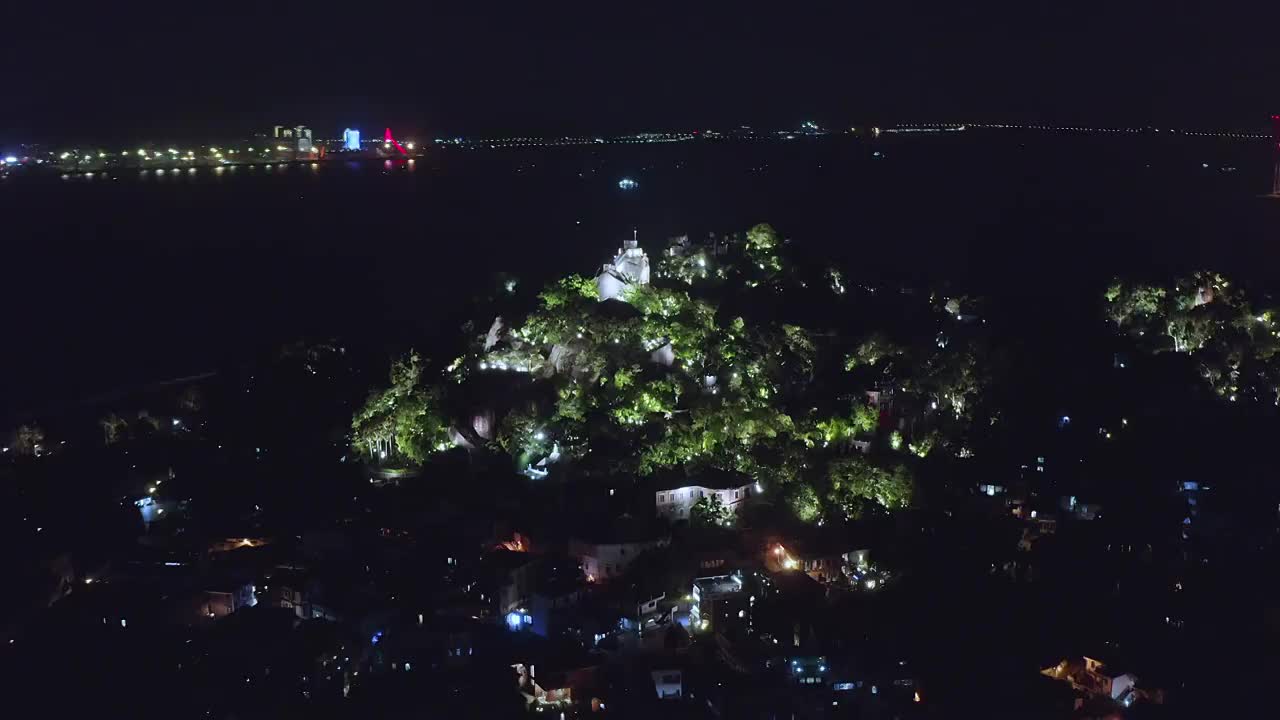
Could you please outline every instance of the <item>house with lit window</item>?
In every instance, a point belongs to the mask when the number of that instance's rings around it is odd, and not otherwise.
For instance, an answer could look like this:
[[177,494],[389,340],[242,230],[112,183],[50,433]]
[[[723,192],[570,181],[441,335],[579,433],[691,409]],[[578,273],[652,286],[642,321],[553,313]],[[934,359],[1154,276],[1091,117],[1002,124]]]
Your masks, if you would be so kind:
[[848,582],[861,579],[870,569],[870,551],[864,544],[849,538],[845,533],[811,532],[801,536],[783,537],[775,536],[767,538],[763,546],[761,560],[764,567],[770,572],[802,571],[819,582]]
[[757,606],[770,593],[770,585],[759,573],[737,570],[730,574],[694,578],[689,599],[689,633],[713,633],[733,637],[755,634]]
[[657,515],[672,522],[683,520],[688,522],[693,506],[703,497],[718,497],[721,503],[732,512],[736,513],[745,501],[760,490],[759,484],[753,483],[739,484],[735,483],[721,486],[711,485],[690,485],[678,487],[669,487],[657,490],[655,494],[655,505]]
[[580,533],[570,539],[568,547],[569,555],[577,559],[588,582],[606,581],[622,575],[630,563],[646,551],[667,545],[671,539],[666,535],[659,535],[629,526],[625,523],[615,523],[609,527]]
[[817,686],[826,687],[829,679],[827,661],[826,656],[814,656],[798,655],[791,658],[787,666],[788,671],[788,679],[795,684],[805,686]]
[[1139,688],[1138,679],[1133,673],[1123,671],[1113,664],[1093,657],[1084,656],[1077,659],[1064,659],[1057,664],[1041,670],[1041,675],[1067,683],[1076,691],[1091,697],[1108,699],[1126,707],[1138,700],[1160,703],[1164,695],[1158,690],[1144,690]]
[[658,669],[650,671],[657,697],[663,700],[679,700],[683,695],[683,672],[679,669]]
[[223,617],[245,607],[253,607],[257,605],[256,588],[252,583],[232,582],[217,584],[204,590],[202,609],[204,614],[210,618]]

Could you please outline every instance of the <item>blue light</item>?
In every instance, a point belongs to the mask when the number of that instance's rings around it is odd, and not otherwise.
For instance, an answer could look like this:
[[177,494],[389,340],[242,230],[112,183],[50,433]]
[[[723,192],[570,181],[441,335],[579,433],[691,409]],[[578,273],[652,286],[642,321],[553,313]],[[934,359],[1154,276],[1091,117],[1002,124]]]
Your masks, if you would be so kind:
[[360,130],[347,128],[343,133],[343,145],[345,150],[352,151],[356,151],[360,150]]
[[375,645],[379,643],[383,635],[383,631],[377,631],[372,635],[371,640],[371,644]]
[[522,615],[518,612],[512,611],[507,614],[505,618],[507,624],[510,630],[516,631],[519,630],[522,622]]
[[5,163],[13,164],[18,162],[18,158],[14,156],[8,156],[4,158]]

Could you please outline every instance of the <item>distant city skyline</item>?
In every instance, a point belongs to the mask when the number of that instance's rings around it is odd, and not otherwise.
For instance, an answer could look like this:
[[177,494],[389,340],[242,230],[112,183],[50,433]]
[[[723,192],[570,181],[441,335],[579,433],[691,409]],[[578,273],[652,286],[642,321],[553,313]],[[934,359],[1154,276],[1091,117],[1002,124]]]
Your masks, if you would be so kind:
[[[866,121],[829,125],[806,119],[788,126],[778,127],[756,126],[742,123],[725,127],[687,128],[650,128],[643,131],[611,133],[540,133],[515,131],[510,133],[489,135],[468,133],[396,132],[397,137],[412,138],[425,145],[443,142],[508,142],[526,140],[532,143],[569,144],[561,141],[587,142],[612,141],[649,136],[677,136],[681,139],[694,139],[700,135],[713,137],[746,132],[760,135],[807,134],[836,134],[880,130],[882,126]],[[954,119],[925,122],[884,122],[882,130],[887,133],[910,133],[935,129],[958,130],[970,129],[1023,130],[1076,133],[1168,133],[1192,136],[1240,139],[1267,139],[1273,137],[1270,116],[1262,116],[1254,123],[1236,127],[1220,126],[1178,126],[1147,124],[1065,123],[1045,121],[1024,122],[995,120],[984,122],[961,121]],[[272,140],[283,125],[278,123],[236,135],[224,134],[206,137],[173,135],[156,138],[132,137],[106,139],[86,137],[71,140],[47,141],[0,138],[0,150],[28,144],[42,146],[45,150],[77,147],[106,149],[174,143],[207,147],[211,144],[231,144],[259,139]],[[380,123],[374,122],[368,132],[357,125],[348,125],[335,130],[302,124],[319,144],[343,145],[352,150],[351,142],[381,142]]]

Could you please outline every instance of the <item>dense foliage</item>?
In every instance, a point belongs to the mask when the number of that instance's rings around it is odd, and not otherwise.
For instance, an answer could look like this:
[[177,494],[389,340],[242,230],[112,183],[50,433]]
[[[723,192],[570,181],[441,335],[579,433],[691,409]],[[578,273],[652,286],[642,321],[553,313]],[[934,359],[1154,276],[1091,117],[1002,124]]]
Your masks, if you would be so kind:
[[432,453],[450,448],[448,425],[440,411],[440,389],[425,387],[421,382],[421,357],[416,353],[410,353],[407,357],[392,363],[389,388],[373,393],[352,420],[353,446],[358,450],[384,459],[399,456],[412,463],[421,463]]
[[[620,300],[600,301],[593,278],[571,275],[547,286],[533,308],[513,322],[497,317],[433,383],[423,378],[423,361],[414,353],[392,365],[391,387],[373,394],[353,419],[353,446],[375,459],[396,457],[415,463],[458,444],[477,452],[507,456],[517,469],[539,478],[555,463],[581,476],[637,476],[676,472],[696,479],[708,473],[728,474],[760,485],[790,506],[801,520],[858,516],[869,510],[909,507],[915,494],[914,464],[939,449],[960,457],[983,381],[981,337],[944,298],[900,295],[896,302],[913,307],[910,322],[897,322],[889,333],[890,315],[857,304],[873,297],[828,286],[833,270],[813,274],[813,292],[805,276],[784,258],[784,243],[769,225],[757,225],[743,235],[694,246],[683,240],[658,257],[652,285],[629,284]],[[867,331],[846,334],[810,321],[834,310],[872,326]],[[698,521],[722,525],[724,508],[700,507]],[[477,424],[474,419],[491,413],[497,422]],[[795,297],[794,312],[775,310]]]
[[1154,353],[1171,351],[1188,355],[1196,361],[1201,375],[1219,395],[1231,401],[1248,398],[1280,403],[1280,359],[1276,356],[1280,347],[1280,309],[1267,299],[1255,296],[1218,273],[1200,272],[1188,278],[1179,278],[1161,285],[1113,283],[1104,296],[1107,315],[1117,328],[1131,337],[1144,349]]

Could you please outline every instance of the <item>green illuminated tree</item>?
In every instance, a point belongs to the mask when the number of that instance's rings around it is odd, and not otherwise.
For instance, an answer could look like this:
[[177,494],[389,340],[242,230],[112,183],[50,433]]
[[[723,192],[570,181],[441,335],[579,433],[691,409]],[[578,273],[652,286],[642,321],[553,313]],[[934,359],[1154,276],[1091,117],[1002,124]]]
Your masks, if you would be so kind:
[[535,408],[527,407],[509,412],[500,423],[496,438],[498,445],[510,455],[520,467],[536,462],[552,452],[553,442],[547,428],[547,420],[539,415]]
[[1142,322],[1165,311],[1168,291],[1163,288],[1141,285],[1129,287],[1118,281],[1109,286],[1105,294],[1108,316],[1121,327],[1134,322]]
[[769,223],[759,223],[746,232],[746,250],[750,253],[776,253],[780,243],[776,230]]
[[713,527],[730,525],[733,518],[732,512],[723,504],[718,495],[713,493],[702,497],[694,504],[690,511],[690,523],[696,526]]
[[113,412],[99,420],[99,425],[103,428],[105,444],[110,445],[122,439],[128,430],[128,422]]
[[821,501],[816,491],[809,484],[797,484],[792,486],[793,490],[789,494],[787,500],[788,505],[797,518],[804,522],[811,523],[817,521],[821,514]]
[[778,253],[780,249],[781,242],[778,235],[772,226],[766,223],[761,223],[752,227],[746,234],[745,253],[747,259],[761,269],[771,273],[781,271],[782,265]]
[[443,407],[441,390],[422,386],[422,359],[415,351],[393,362],[389,373],[390,387],[371,394],[352,419],[352,444],[359,451],[382,460],[398,454],[411,463],[422,463],[431,453],[450,448],[449,426]]
[[554,309],[572,305],[585,301],[596,301],[598,297],[598,289],[594,279],[581,275],[570,275],[558,281],[539,294],[539,298],[546,309]]
[[905,348],[891,340],[886,336],[880,333],[874,333],[868,337],[851,353],[846,357],[845,370],[851,370],[863,366],[874,366],[883,360],[905,354]]
[[842,508],[848,517],[859,517],[869,504],[874,504],[888,510],[910,507],[915,491],[914,478],[904,465],[896,465],[888,469],[879,467],[860,457],[834,459],[828,466],[829,493],[828,500],[832,506]]
[[828,444],[844,442],[873,433],[878,424],[878,414],[874,407],[861,403],[854,403],[849,416],[836,416],[817,421],[814,425],[817,437],[809,437],[809,444],[814,445],[819,440],[824,444]]
[[428,390],[417,388],[401,400],[395,409],[392,431],[394,436],[395,448],[403,457],[413,463],[422,463],[433,453],[448,449],[451,445],[448,421],[441,411],[440,394],[438,390]]

